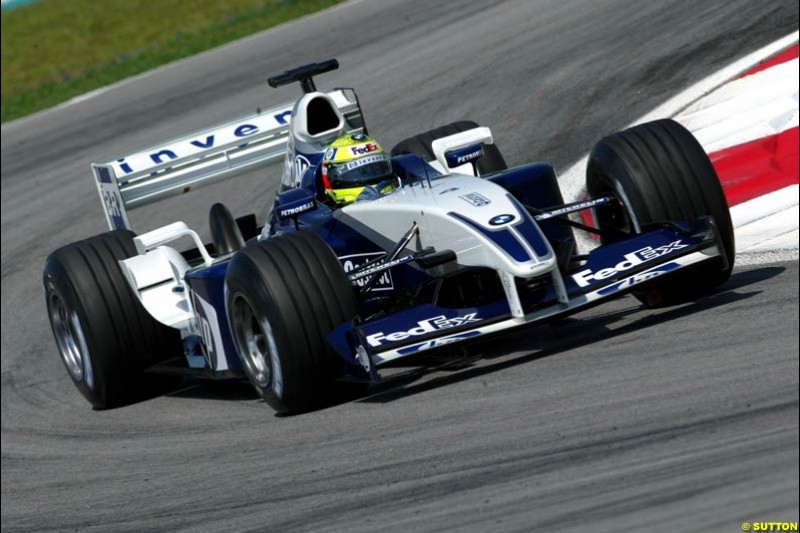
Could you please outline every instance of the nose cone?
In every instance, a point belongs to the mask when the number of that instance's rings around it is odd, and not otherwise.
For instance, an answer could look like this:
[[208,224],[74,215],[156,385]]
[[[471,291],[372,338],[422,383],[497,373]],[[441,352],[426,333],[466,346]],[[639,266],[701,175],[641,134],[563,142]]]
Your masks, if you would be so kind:
[[496,256],[485,259],[488,265],[520,277],[531,277],[549,270],[555,263],[555,256],[549,244],[533,219],[507,192],[506,197],[508,211],[491,217],[484,223],[460,213],[451,212],[447,215],[457,220],[479,236],[485,247],[484,254]]

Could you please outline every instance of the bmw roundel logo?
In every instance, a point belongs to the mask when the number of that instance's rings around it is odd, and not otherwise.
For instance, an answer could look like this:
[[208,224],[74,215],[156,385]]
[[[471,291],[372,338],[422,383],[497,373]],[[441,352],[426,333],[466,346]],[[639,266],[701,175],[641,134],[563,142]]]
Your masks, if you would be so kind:
[[503,225],[512,221],[516,218],[513,214],[502,214],[496,216],[489,220],[489,224],[493,226]]

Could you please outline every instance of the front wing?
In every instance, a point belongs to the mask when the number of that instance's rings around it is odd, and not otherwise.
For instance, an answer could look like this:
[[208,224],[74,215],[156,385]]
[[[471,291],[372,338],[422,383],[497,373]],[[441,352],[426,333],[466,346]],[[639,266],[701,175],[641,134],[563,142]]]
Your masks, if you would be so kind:
[[625,240],[599,247],[588,254],[586,262],[564,275],[564,284],[569,297],[567,302],[560,302],[549,274],[542,276],[543,290],[535,302],[527,302],[523,316],[512,316],[508,301],[501,301],[478,307],[462,309],[443,308],[430,304],[424,304],[362,322],[344,324],[329,334],[328,339],[339,355],[363,377],[364,373],[377,380],[376,367],[393,360],[443,346],[466,341],[518,327],[528,326],[573,313],[624,294],[635,288],[662,276],[669,276],[692,265],[716,259],[724,269],[725,255],[714,222],[709,216],[697,220],[691,229],[675,224],[665,224]]

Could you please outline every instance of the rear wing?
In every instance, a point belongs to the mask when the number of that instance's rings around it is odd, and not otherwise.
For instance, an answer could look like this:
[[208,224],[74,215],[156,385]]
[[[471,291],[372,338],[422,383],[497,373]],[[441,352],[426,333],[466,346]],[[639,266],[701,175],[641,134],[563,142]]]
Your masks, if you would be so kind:
[[[127,211],[170,197],[186,193],[201,187],[244,173],[283,157],[286,152],[290,120],[294,103],[292,102],[146,149],[103,164],[91,164],[107,221],[110,229],[131,229]],[[340,88],[327,92],[344,117],[346,133],[365,132],[363,117],[354,89]]]

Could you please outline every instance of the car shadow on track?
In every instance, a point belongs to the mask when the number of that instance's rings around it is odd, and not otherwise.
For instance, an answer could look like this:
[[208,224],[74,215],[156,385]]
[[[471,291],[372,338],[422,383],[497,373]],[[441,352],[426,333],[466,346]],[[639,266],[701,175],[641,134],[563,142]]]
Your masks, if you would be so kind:
[[215,380],[196,378],[188,378],[181,389],[170,392],[167,396],[176,398],[230,401],[251,401],[260,399],[258,394],[246,379]]
[[[754,297],[763,291],[757,290],[743,292],[739,290],[781,274],[786,268],[771,266],[734,273],[726,284],[717,291],[699,300],[669,308],[650,310],[637,304],[584,318],[567,318],[551,326],[544,325],[499,336],[492,342],[477,343],[456,355],[446,350],[418,360],[423,366],[395,374],[370,389],[370,394],[356,401],[367,403],[388,403],[409,396],[531,362],[591,344],[607,340],[632,332]],[[610,329],[611,325],[620,321],[633,314],[642,314],[641,318],[615,329]],[[523,352],[515,357],[508,357],[517,352]],[[626,301],[633,303],[633,299],[629,296]],[[498,340],[502,340],[502,347],[498,347]]]

